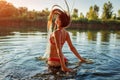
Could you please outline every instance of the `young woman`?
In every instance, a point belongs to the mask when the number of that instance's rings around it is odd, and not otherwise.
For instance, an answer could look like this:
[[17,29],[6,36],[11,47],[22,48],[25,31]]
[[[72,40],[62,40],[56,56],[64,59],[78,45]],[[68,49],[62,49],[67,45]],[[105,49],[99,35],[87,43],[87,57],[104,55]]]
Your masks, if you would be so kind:
[[85,62],[85,60],[81,57],[72,43],[71,39],[70,38],[69,34],[65,29],[70,23],[70,15],[65,12],[64,10],[58,9],[53,9],[50,13],[48,23],[48,29],[49,29],[53,28],[50,26],[53,25],[52,23],[54,23],[55,26],[53,27],[54,29],[52,33],[51,32],[49,40],[50,44],[50,49],[48,58],[47,62],[49,67],[52,68],[59,68],[63,71],[65,72],[69,72],[73,70],[71,69],[66,66],[67,60],[67,59],[62,52],[62,48],[65,42],[67,42],[68,45],[70,49],[74,54],[81,62]]

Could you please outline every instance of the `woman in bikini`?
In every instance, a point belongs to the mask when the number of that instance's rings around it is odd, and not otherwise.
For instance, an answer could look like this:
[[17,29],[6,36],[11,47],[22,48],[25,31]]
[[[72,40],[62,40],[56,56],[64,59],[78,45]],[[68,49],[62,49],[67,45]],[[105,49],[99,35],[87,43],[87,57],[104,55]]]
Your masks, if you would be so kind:
[[[66,12],[60,9],[53,9],[50,13],[48,23],[48,29],[50,29],[53,22],[54,24],[55,24],[53,32],[50,34],[49,42],[50,44],[50,48],[49,55],[47,61],[49,68],[58,68],[65,72],[69,72],[73,70],[71,69],[66,66],[67,60],[67,59],[62,52],[62,48],[65,42],[67,42],[68,45],[70,49],[79,60],[81,62],[85,62],[85,59],[84,59],[80,56],[78,52],[72,43],[71,39],[70,38],[69,34],[65,29],[70,23],[70,15]],[[54,18],[54,22],[53,21]]]

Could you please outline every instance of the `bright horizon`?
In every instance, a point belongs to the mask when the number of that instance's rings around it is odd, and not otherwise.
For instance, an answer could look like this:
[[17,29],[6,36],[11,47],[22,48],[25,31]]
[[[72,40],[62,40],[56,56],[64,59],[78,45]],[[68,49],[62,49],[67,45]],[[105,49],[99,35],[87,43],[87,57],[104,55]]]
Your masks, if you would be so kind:
[[[114,13],[118,14],[118,10],[120,10],[119,5],[120,5],[120,1],[119,0],[67,0],[68,4],[70,8],[70,10],[73,10],[75,8],[79,10],[79,15],[81,12],[85,15],[83,16],[86,16],[86,14],[89,10],[90,6],[94,6],[96,4],[99,8],[99,15],[101,16],[102,11],[103,9],[102,10],[104,3],[107,3],[109,1],[112,3],[113,9],[112,8],[113,12]],[[46,8],[49,8],[47,9],[51,10],[51,7],[56,4],[60,5],[61,6],[65,9],[66,9],[66,6],[64,0],[35,0],[37,1],[33,0],[7,0],[5,1],[12,3],[15,7],[19,8],[17,7],[27,7],[29,11],[30,10],[34,10],[33,9],[37,11],[40,11]]]

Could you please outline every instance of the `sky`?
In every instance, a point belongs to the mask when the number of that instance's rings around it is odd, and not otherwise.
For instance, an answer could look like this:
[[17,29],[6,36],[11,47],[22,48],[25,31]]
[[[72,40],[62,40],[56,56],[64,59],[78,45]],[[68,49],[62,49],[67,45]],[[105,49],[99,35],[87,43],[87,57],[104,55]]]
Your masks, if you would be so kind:
[[[117,14],[118,10],[120,10],[120,0],[68,0],[67,1],[71,11],[71,13],[74,8],[78,9],[79,13],[79,15],[81,11],[85,16],[86,14],[89,10],[90,5],[91,6],[94,6],[96,4],[98,7],[99,5],[99,14],[100,16],[103,10],[102,8],[103,8],[104,3],[107,3],[109,1],[112,3],[113,7],[113,12]],[[34,10],[39,11],[40,11],[46,8],[49,8],[47,9],[51,10],[51,7],[56,4],[61,6],[65,9],[67,9],[65,4],[64,0],[6,0],[6,1],[11,3],[16,7],[27,7],[29,11],[30,10],[36,9]]]

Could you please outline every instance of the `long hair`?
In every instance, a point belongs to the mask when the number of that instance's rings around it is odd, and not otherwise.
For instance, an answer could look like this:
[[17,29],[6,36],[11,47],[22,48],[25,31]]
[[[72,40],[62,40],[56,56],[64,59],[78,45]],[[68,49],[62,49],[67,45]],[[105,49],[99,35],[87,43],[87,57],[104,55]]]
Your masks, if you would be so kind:
[[[61,27],[67,27],[70,23],[71,22],[71,19],[70,19],[70,14],[68,13],[59,6],[59,5],[55,5],[52,7],[52,11],[50,13],[48,21],[47,28],[49,30],[55,28],[56,25],[55,25],[55,23],[53,22],[54,16],[57,16],[57,18],[59,18],[60,21],[61,21]],[[59,8],[55,8],[55,9],[53,9],[54,7],[56,7],[56,6],[59,7]],[[60,8],[60,9],[59,8]],[[55,19],[56,19],[56,18]],[[54,25],[53,25],[54,24]]]

